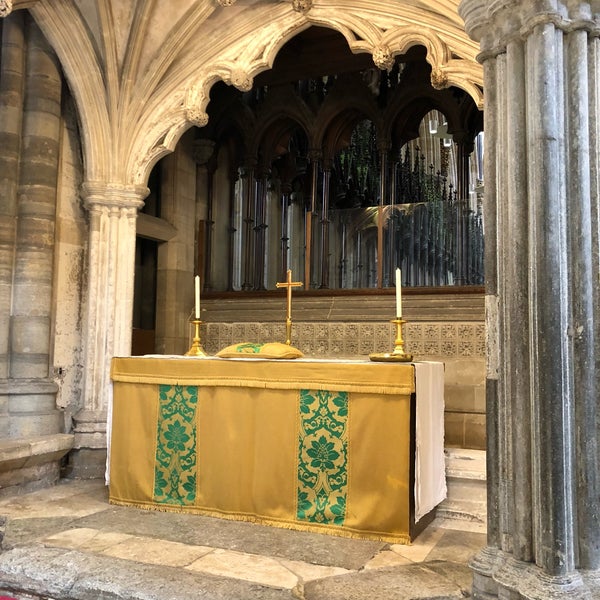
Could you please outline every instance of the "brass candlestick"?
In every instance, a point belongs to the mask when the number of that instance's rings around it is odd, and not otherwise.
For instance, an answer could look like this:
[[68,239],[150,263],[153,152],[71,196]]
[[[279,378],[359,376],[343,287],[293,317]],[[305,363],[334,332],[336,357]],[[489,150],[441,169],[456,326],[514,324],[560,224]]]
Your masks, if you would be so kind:
[[201,345],[200,330],[200,326],[203,321],[199,319],[194,318],[189,321],[194,325],[194,333],[193,342],[191,348],[185,354],[185,356],[208,356]]
[[406,322],[404,319],[398,317],[390,321],[390,322],[396,325],[396,338],[394,342],[394,350],[390,353],[375,353],[369,355],[370,360],[374,361],[397,362],[411,362],[413,359],[413,355],[409,354],[404,351],[404,342],[402,334],[402,327]]

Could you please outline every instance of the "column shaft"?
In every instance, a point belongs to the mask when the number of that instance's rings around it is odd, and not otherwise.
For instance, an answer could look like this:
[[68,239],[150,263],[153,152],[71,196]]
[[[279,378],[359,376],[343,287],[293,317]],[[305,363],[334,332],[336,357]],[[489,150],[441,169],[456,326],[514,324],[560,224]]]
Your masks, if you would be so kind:
[[50,342],[53,299],[53,271],[55,236],[57,181],[59,160],[62,80],[57,59],[36,24],[29,19],[26,29],[27,42],[22,134],[18,173],[16,238],[10,319],[10,351],[9,436],[14,438],[56,434],[63,430],[62,416],[56,409],[56,384],[50,380]]
[[[0,382],[8,378],[10,367],[9,351],[10,337],[10,321],[16,238],[18,170],[21,145],[21,136],[24,94],[25,48],[25,37],[22,11],[18,11],[0,22],[2,30],[0,64]],[[0,438],[8,437],[8,396],[3,394],[0,398]]]
[[600,514],[597,509],[597,503],[600,496],[600,476],[597,467],[600,462],[597,434],[598,411],[597,404],[598,381],[597,356],[599,342],[594,339],[594,328],[598,326],[597,317],[597,296],[598,268],[597,255],[594,269],[593,254],[590,152],[590,138],[588,88],[588,33],[580,30],[568,33],[566,46],[567,64],[567,129],[571,165],[568,186],[569,210],[568,215],[569,239],[571,254],[569,262],[572,273],[571,281],[573,354],[573,376],[576,429],[576,451],[579,458],[576,464],[577,502],[579,549],[579,564],[586,569],[600,567]]
[[[492,144],[486,150],[487,159],[484,164],[486,188],[483,211],[486,216],[484,223],[485,250],[484,263],[485,285],[486,337],[486,397],[487,411],[486,428],[487,450],[486,460],[487,466],[487,532],[488,546],[500,548],[499,515],[499,424],[498,396],[499,358],[498,335],[499,322],[498,305],[498,271],[496,250],[497,246],[496,195],[496,179],[495,175],[496,155],[496,145]],[[488,139],[497,139],[498,129],[496,121],[498,113],[498,104],[496,88],[497,70],[496,61],[488,61],[485,68],[486,111],[485,132]]]
[[108,405],[108,395],[110,388],[110,362],[113,356],[127,356],[131,351],[131,339],[135,261],[135,223],[138,208],[142,206],[142,200],[148,189],[87,183],[84,187],[85,203],[90,213],[88,308],[86,328],[84,403],[86,411],[105,411]]
[[506,323],[505,331],[504,354],[507,400],[511,403],[512,441],[512,479],[513,491],[509,509],[512,516],[512,548],[515,558],[529,562],[533,556],[531,454],[531,422],[529,388],[529,349],[528,336],[522,333],[528,329],[529,300],[528,295],[528,237],[527,214],[528,207],[527,180],[528,162],[526,148],[521,139],[522,132],[526,130],[524,63],[524,47],[519,39],[508,44],[506,57],[507,65],[507,102],[506,163],[507,201],[505,209],[506,223],[505,315]]
[[538,483],[545,487],[538,492],[539,502],[536,563],[553,575],[562,575],[574,569],[572,485],[572,375],[568,337],[569,309],[568,261],[566,227],[566,206],[563,93],[562,32],[557,32],[552,23],[538,25],[528,38],[528,68],[531,84],[528,91],[527,106],[528,118],[527,147],[531,162],[528,193],[531,199],[529,215],[531,276],[530,295],[532,404],[535,426],[533,433],[534,471]]
[[14,378],[47,378],[49,373],[50,314],[52,301],[52,275],[55,233],[56,191],[58,166],[61,100],[61,77],[56,59],[36,25],[31,21],[28,30],[27,69],[23,126],[23,141],[19,173],[17,217],[18,216],[11,327],[11,361],[10,376]]

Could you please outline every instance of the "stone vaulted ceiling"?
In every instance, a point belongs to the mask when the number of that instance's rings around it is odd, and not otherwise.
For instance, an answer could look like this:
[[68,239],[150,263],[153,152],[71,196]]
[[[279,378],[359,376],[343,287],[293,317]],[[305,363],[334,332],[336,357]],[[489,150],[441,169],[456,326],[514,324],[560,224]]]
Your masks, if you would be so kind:
[[382,69],[389,68],[395,56],[418,44],[427,48],[427,60],[432,66],[432,84],[439,89],[453,85],[468,91],[478,106],[482,106],[482,71],[475,59],[479,46],[467,37],[457,10],[458,0],[23,0],[14,0],[13,9],[28,8],[59,56],[78,107],[83,137],[86,180],[144,185],[152,165],[166,153],[172,150],[183,131],[193,125],[204,126],[207,121],[206,109],[211,86],[219,79],[244,91],[251,89],[255,75],[271,67],[279,49],[295,35],[313,25],[332,28],[342,33],[353,53],[370,53],[376,66]]

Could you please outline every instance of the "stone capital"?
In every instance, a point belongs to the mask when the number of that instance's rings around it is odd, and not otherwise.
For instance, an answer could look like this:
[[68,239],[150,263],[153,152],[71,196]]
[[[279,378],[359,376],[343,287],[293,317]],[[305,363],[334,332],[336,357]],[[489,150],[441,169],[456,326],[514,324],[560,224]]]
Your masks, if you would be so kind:
[[215,141],[205,138],[202,138],[194,140],[192,148],[192,156],[198,165],[202,166],[207,164],[213,156],[216,145]]
[[98,207],[102,207],[118,209],[132,209],[139,210],[144,204],[144,200],[149,193],[149,189],[145,186],[120,184],[116,183],[96,181],[86,181],[82,186],[82,196],[85,207],[89,210]]
[[503,52],[510,40],[517,38],[526,39],[538,25],[552,24],[557,28],[566,32],[582,29],[597,35],[600,30],[600,25],[597,18],[599,2],[592,3],[582,0],[461,0],[458,10],[459,14],[464,21],[467,34],[473,39],[480,42],[482,53],[479,60],[484,60],[489,57]]

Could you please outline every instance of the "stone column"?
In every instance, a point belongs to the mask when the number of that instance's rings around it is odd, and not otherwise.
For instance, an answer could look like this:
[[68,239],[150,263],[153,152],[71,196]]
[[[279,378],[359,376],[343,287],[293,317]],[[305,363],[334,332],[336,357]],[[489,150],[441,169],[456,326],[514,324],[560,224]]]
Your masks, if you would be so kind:
[[459,10],[470,36],[481,42],[480,59],[484,66],[486,150],[485,154],[486,298],[488,337],[488,545],[473,561],[475,598],[530,599],[591,598],[600,595],[600,517],[598,509],[600,465],[598,419],[599,302],[598,283],[598,80],[600,19],[598,2],[517,0],[462,0]]
[[18,170],[21,143],[21,135],[24,94],[25,46],[25,36],[23,18],[24,12],[19,11],[0,22],[2,30],[0,64],[0,438],[7,438],[9,430],[8,410],[10,322],[14,256],[16,240]]
[[10,344],[9,437],[17,438],[56,434],[63,432],[62,414],[56,408],[57,385],[50,379],[50,346],[57,183],[61,113],[61,75],[57,59],[36,24],[29,20],[27,27],[26,75],[25,82],[21,149],[19,162],[16,213],[17,218],[10,326]]
[[87,309],[84,336],[85,343],[84,356],[83,407],[74,419],[75,445],[70,457],[71,474],[77,477],[100,477],[104,472],[106,453],[106,420],[110,394],[110,364],[113,356],[129,356],[131,351],[136,223],[137,213],[149,191],[146,187],[87,181],[83,186],[83,202],[89,213],[88,269]]
[[329,197],[331,177],[331,159],[323,160],[323,185],[320,222],[321,228],[321,254],[320,258],[321,268],[321,278],[320,289],[327,289],[330,287],[329,280],[330,259],[329,240]]
[[255,208],[256,188],[255,174],[256,160],[249,159],[246,166],[242,169],[243,195],[244,227],[242,240],[243,256],[244,257],[242,290],[249,291],[253,289],[254,243],[254,237],[253,233],[255,220],[255,216],[254,212]]

